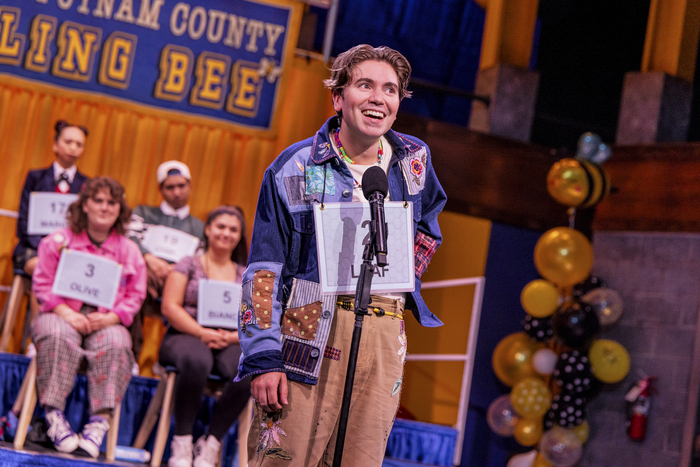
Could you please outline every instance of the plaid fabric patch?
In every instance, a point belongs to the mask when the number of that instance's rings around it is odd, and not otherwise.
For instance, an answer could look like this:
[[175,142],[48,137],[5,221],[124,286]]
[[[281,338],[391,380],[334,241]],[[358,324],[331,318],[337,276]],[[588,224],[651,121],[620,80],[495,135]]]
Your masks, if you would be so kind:
[[338,349],[333,348],[329,346],[325,346],[324,357],[326,358],[335,360],[339,360],[341,351]]
[[437,240],[424,234],[418,230],[414,244],[415,268],[416,275],[420,278],[427,268],[438,246]]

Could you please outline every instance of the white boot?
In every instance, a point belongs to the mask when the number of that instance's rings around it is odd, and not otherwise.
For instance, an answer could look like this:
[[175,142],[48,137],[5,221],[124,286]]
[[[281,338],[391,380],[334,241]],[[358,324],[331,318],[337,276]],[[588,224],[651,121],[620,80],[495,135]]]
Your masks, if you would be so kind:
[[182,436],[174,435],[170,444],[171,450],[171,454],[168,461],[168,467],[192,467],[193,451],[193,439],[192,435],[184,435]]
[[218,461],[221,444],[214,436],[210,435],[206,438],[203,436],[199,438],[195,446],[195,457],[193,467],[215,467]]

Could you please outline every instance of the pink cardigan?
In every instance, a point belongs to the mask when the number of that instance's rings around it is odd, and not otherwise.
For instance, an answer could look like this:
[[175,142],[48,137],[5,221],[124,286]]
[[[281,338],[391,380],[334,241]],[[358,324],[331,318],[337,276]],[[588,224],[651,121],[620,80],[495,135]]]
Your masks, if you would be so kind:
[[58,305],[62,303],[67,305],[75,311],[79,311],[83,305],[82,301],[61,297],[51,292],[60,256],[61,247],[67,247],[72,250],[90,253],[122,264],[121,282],[117,293],[114,307],[110,310],[100,306],[97,311],[103,313],[111,311],[118,315],[123,325],[129,327],[133,321],[133,317],[137,314],[146,295],[146,265],[138,246],[130,239],[112,231],[101,247],[94,246],[85,231],[75,235],[67,228],[58,230],[46,236],[40,243],[38,250],[38,262],[33,274],[33,290],[40,304],[40,312],[51,312]]

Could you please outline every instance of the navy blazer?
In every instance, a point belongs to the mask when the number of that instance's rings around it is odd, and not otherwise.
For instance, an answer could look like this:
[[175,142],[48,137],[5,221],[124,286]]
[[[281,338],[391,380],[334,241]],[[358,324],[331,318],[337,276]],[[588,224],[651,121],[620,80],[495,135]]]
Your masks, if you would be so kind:
[[[49,168],[33,170],[27,174],[21,195],[18,220],[17,225],[17,236],[19,241],[13,253],[13,258],[19,258],[23,257],[28,249],[32,249],[36,251],[43,236],[39,235],[27,235],[29,199],[31,192],[55,192],[55,185],[53,164]],[[69,189],[69,193],[76,194],[80,192],[84,183],[89,178],[77,170]]]

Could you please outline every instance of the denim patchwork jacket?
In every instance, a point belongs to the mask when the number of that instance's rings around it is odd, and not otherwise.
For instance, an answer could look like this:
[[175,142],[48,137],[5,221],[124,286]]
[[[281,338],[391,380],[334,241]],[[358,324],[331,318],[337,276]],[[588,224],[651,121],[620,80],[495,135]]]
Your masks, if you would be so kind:
[[[330,134],[338,125],[337,117],[331,117],[313,137],[290,146],[266,170],[260,192],[254,224],[248,266],[244,274],[239,323],[239,334],[242,353],[237,380],[253,375],[276,371],[286,371],[288,379],[316,385],[336,304],[336,296],[320,294],[313,206],[317,202],[352,202],[353,178],[345,163],[337,156],[330,142]],[[416,289],[406,297],[406,306],[423,326],[434,327],[442,325],[441,321],[429,311],[420,294],[421,276],[442,239],[437,218],[446,201],[446,196],[434,173],[428,148],[421,140],[389,130],[385,137],[393,149],[388,175],[390,199],[394,201],[404,200],[413,202]],[[293,317],[298,326],[280,326],[285,316]]]

